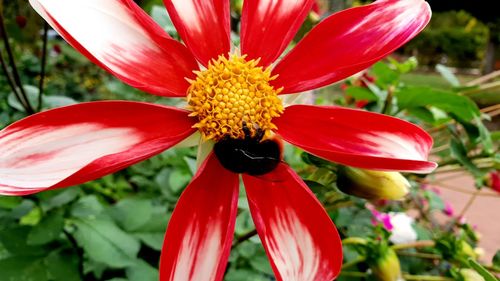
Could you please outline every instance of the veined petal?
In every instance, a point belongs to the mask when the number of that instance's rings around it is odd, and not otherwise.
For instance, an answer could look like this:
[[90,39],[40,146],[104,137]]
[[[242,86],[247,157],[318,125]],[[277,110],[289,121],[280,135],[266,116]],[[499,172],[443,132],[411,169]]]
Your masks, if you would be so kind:
[[280,75],[273,83],[276,88],[284,87],[283,94],[299,92],[322,87],[350,76],[366,68],[389,54],[414,37],[426,26],[430,19],[431,11],[427,2],[420,0],[379,0],[369,5],[348,9],[332,15],[321,22],[309,32],[303,40],[279,62],[272,72]]
[[418,126],[400,119],[380,114],[354,109],[331,106],[317,106],[295,105],[286,108],[284,113],[273,121],[278,128],[277,133],[282,136],[284,140],[320,157],[349,166],[375,170],[389,170],[426,173],[431,171],[436,167],[435,163],[427,161],[427,157],[432,146],[433,141],[430,135]]
[[29,0],[32,6],[65,40],[93,62],[107,70],[126,83],[134,87],[153,94],[165,96],[185,96],[189,83],[184,79],[196,77],[192,71],[198,69],[198,64],[187,48],[180,43],[172,39],[146,14],[131,0]]
[[11,125],[0,132],[0,194],[9,195],[22,195],[34,193],[49,189],[69,186],[86,182],[117,171],[159,153],[183,140],[195,131],[191,127],[194,123],[186,111],[164,106],[136,102],[114,101],[103,101],[78,104],[42,112],[26,118]]
[[259,235],[278,280],[292,281],[315,280],[332,280],[339,274],[342,263],[342,247],[340,238],[334,225],[320,203],[296,173],[284,164],[280,164],[274,171],[262,177],[255,177],[243,174],[243,178],[252,216]]
[[173,22],[179,34],[183,40],[191,50],[196,58],[206,67],[211,59],[216,59],[220,55],[227,55],[230,50],[230,0],[164,0],[165,5]]
[[211,281],[222,280],[228,259],[233,237],[236,218],[239,186],[239,179],[237,174],[228,171],[221,166],[214,154],[211,154],[200,168],[197,174],[181,196],[170,219],[165,237],[160,264],[160,281],[192,280],[203,281]]
[[263,0],[248,0],[244,2],[241,23],[241,48],[242,54],[247,54],[249,59],[254,59],[261,58],[261,65],[266,66],[270,64],[276,60],[286,48],[294,37],[311,9],[314,0],[287,0],[283,1]]

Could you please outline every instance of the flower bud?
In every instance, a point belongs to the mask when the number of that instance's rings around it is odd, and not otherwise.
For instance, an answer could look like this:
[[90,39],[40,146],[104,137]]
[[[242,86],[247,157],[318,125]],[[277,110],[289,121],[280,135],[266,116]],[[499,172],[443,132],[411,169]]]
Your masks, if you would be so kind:
[[499,171],[492,171],[494,172],[490,172],[486,177],[486,185],[491,188],[495,191],[500,193],[500,175]]
[[388,172],[367,170],[344,166],[339,166],[337,185],[340,190],[347,194],[371,200],[382,200],[380,199],[397,200],[402,199],[409,191],[410,183],[399,172]]
[[392,248],[386,247],[382,253],[375,261],[370,267],[372,271],[372,273],[376,280],[381,281],[398,281],[401,277],[401,273],[400,262],[395,252]]
[[466,268],[460,270],[460,274],[462,277],[464,281],[485,281],[485,279],[478,273],[475,270]]

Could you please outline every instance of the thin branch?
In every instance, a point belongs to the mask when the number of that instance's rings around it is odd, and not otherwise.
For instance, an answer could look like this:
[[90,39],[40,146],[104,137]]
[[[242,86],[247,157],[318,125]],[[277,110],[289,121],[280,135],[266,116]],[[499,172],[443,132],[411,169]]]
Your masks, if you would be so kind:
[[38,99],[38,106],[37,111],[40,111],[42,107],[43,96],[44,90],[44,83],[46,71],[47,50],[48,34],[49,26],[45,21],[44,25],[43,34],[43,42],[41,58],[41,68],[39,84]]
[[26,108],[26,105],[19,92],[14,82],[12,77],[9,72],[7,66],[3,57],[2,53],[0,51],[0,63],[2,70],[5,74],[6,79],[16,98],[23,107],[24,108]]
[[32,114],[35,112],[28,99],[25,91],[23,87],[21,79],[15,63],[14,57],[9,41],[7,33],[5,28],[3,15],[0,11],[0,31],[2,38],[4,42],[5,50],[7,54],[11,68],[12,68],[12,73],[15,83],[16,83],[25,102],[26,107],[26,111],[28,114]]
[[233,248],[237,247],[240,244],[247,240],[248,240],[254,236],[257,235],[257,230],[254,229],[246,233],[239,237],[233,242],[232,247]]

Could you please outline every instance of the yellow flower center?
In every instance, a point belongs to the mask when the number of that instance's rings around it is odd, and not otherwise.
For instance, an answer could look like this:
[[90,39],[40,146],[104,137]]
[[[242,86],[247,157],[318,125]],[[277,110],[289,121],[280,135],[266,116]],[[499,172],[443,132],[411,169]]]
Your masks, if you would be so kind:
[[193,126],[200,130],[204,138],[218,141],[226,137],[242,140],[245,136],[244,127],[248,128],[252,136],[256,135],[259,130],[263,131],[266,137],[270,136],[271,130],[277,127],[271,122],[274,117],[278,117],[283,111],[283,106],[278,94],[283,89],[276,89],[268,83],[278,76],[271,76],[270,68],[264,69],[258,66],[259,60],[246,60],[245,56],[231,55],[229,59],[221,56],[216,60],[212,60],[205,71],[196,72],[197,76],[195,80],[190,81],[191,85],[188,91],[188,105],[192,112],[189,116],[196,116],[200,121]]

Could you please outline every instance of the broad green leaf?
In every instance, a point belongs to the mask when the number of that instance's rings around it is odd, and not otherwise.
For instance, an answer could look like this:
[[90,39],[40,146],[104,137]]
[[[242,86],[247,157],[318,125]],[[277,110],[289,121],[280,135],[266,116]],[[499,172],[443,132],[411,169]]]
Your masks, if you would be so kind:
[[43,217],[41,221],[31,229],[27,238],[27,244],[32,245],[42,245],[53,241],[57,239],[63,230],[64,224],[63,212],[52,212]]
[[0,276],[2,281],[49,281],[49,277],[44,263],[43,256],[16,256],[1,260],[0,261]]
[[138,262],[132,266],[128,267],[126,270],[126,274],[129,280],[130,281],[155,281],[159,280],[159,275],[158,270],[154,268],[150,265],[142,260],[138,260]]
[[169,182],[169,186],[171,190],[174,194],[180,194],[182,191],[184,189],[191,179],[191,175],[186,171],[185,171],[178,169],[174,170],[170,173]]
[[158,251],[161,251],[163,243],[164,237],[164,232],[159,232],[155,233],[134,233],[133,235],[137,238],[139,239],[145,244],[151,248]]
[[437,64],[436,67],[436,71],[438,71],[441,75],[450,85],[454,87],[458,87],[461,85],[458,79],[449,68],[443,65],[439,64]]
[[73,206],[71,210],[71,212],[72,216],[81,218],[94,217],[100,214],[104,209],[104,208],[98,198],[94,195],[89,195],[78,200]]
[[37,195],[41,198],[41,206],[45,213],[46,212],[54,208],[60,207],[76,199],[80,193],[80,188],[68,188],[66,189],[61,189],[46,191]]
[[375,83],[380,87],[384,89],[386,89],[391,85],[395,84],[399,79],[399,73],[396,71],[390,68],[388,64],[382,62],[378,62],[371,68],[371,72],[373,73],[376,78]]
[[31,227],[25,226],[19,226],[11,228],[0,230],[0,241],[6,249],[10,253],[15,256],[28,255],[40,255],[45,252],[43,248],[37,246],[27,245],[27,238],[28,234],[30,231]]
[[51,253],[45,258],[45,262],[47,270],[52,280],[57,281],[78,281],[83,280],[80,278],[79,267],[79,260],[77,255],[74,251],[68,250],[66,251],[62,250],[58,250]]
[[[39,91],[37,87],[30,85],[23,85],[23,87],[29,102],[32,107],[32,108],[36,109],[38,106],[38,101]],[[12,92],[11,92],[8,97],[7,101],[10,106],[15,109],[22,112],[25,112],[25,109],[16,97],[16,95]]]
[[8,209],[12,209],[18,206],[22,203],[23,199],[20,197],[4,196],[0,196],[0,208]]
[[150,15],[162,28],[170,34],[176,34],[177,32],[164,6],[156,5],[152,7]]
[[120,201],[108,210],[109,211],[114,220],[124,229],[128,231],[133,231],[137,230],[147,222],[152,216],[153,211],[153,207],[150,199],[134,198],[127,198]]
[[357,100],[378,101],[379,97],[367,88],[364,87],[350,86],[345,91],[346,94],[352,97]]
[[48,109],[52,108],[56,108],[64,106],[72,105],[78,103],[74,99],[64,96],[48,95],[44,95],[42,100],[42,104],[44,108],[48,108]]
[[265,273],[271,275],[273,274],[273,272],[268,259],[266,255],[256,255],[252,260],[251,258],[250,263],[252,267],[253,268],[260,272]]
[[404,87],[395,92],[399,109],[406,109],[410,108],[434,106],[448,113],[452,113],[464,120],[470,122],[475,118],[480,116],[480,112],[476,104],[467,97],[459,95],[455,93],[442,90],[435,89],[428,87]]
[[80,219],[73,221],[77,229],[74,235],[79,244],[84,248],[85,252],[91,259],[115,268],[121,268],[133,265],[140,248],[140,243],[134,238],[122,230],[111,221],[98,218],[100,219]]

